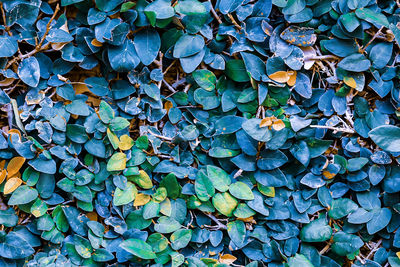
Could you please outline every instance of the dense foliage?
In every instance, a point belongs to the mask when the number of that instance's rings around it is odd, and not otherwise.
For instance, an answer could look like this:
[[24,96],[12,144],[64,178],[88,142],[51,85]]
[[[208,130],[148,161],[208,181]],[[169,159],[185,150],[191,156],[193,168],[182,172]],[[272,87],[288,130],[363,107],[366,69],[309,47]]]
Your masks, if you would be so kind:
[[1,5],[0,68],[0,103],[2,112],[0,138],[0,266],[98,266],[112,264],[139,266],[303,266],[400,266],[400,194],[400,128],[396,126],[400,112],[399,62],[400,20],[400,5],[399,1],[355,0],[156,0],[152,1],[96,0],[5,0]]

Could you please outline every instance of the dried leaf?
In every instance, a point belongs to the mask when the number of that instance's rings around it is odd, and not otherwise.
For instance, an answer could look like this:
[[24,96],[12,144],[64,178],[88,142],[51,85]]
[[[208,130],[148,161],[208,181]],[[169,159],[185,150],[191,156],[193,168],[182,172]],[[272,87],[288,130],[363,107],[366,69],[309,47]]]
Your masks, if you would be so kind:
[[15,177],[8,179],[4,187],[4,194],[8,194],[13,192],[14,191],[22,184],[22,180],[19,178]]

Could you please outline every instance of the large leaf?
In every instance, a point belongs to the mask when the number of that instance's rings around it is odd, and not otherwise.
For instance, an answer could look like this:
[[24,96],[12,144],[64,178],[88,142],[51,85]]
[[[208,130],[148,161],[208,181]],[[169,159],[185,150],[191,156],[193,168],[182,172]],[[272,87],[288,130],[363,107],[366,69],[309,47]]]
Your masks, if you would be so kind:
[[382,125],[371,130],[368,134],[369,137],[380,147],[385,150],[389,152],[396,152],[394,153],[400,152],[400,128],[392,125]]
[[128,252],[142,259],[155,259],[156,255],[153,251],[151,246],[145,242],[139,239],[136,239],[132,238],[130,239],[124,240],[119,246]]

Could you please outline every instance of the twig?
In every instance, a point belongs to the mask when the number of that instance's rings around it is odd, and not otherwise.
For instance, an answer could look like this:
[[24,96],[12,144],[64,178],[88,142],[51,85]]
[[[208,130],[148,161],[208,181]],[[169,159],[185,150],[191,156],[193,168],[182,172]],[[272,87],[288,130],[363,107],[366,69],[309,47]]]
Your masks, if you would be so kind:
[[43,43],[49,32],[51,28],[51,24],[52,22],[55,18],[57,14],[60,9],[59,5],[58,3],[53,14],[46,26],[46,30],[41,40],[37,46],[36,49],[37,50],[41,48]]
[[374,247],[369,253],[365,259],[369,260],[368,259],[373,255],[375,251],[377,251],[379,247],[382,242],[382,239],[381,239],[376,243],[375,243]]
[[5,31],[11,36],[12,36],[12,34],[9,27],[7,26],[7,22],[5,12],[3,7],[3,3],[0,3],[0,7],[2,15],[3,22],[4,22]]
[[47,35],[51,28],[51,24],[52,22],[55,18],[59,10],[60,10],[59,5],[58,3],[53,14],[46,26],[46,30],[40,42],[36,45],[35,49],[27,53],[14,58],[9,62],[8,63],[6,67],[7,68],[13,64],[17,61],[32,56],[37,53],[43,50],[47,49],[50,44],[51,43],[49,43],[42,47],[42,45]]
[[221,23],[222,25],[222,21],[216,12],[212,4],[211,0],[208,0],[208,1],[210,5],[210,10],[213,15],[220,25]]
[[194,218],[193,213],[192,211],[189,211],[189,213],[191,217],[191,218],[188,224],[187,224],[186,228],[189,229],[189,226],[191,226]]
[[237,29],[241,30],[241,27],[236,21],[232,15],[228,13],[227,15],[233,24]]
[[328,244],[318,253],[321,255],[322,255],[330,249],[331,244],[329,241]]
[[13,117],[13,111],[11,103],[10,103],[8,104],[7,104],[6,108],[7,112],[7,116],[9,127],[9,129],[12,129]]
[[174,61],[164,70],[163,74],[165,75],[171,67],[175,64],[176,60],[172,60]]
[[349,128],[342,128],[330,126],[318,125],[310,125],[311,128],[317,128],[333,130],[335,134],[337,132],[351,133],[351,134],[355,133],[355,131]]
[[376,39],[381,32],[383,30],[384,26],[382,26],[369,41],[363,48],[361,48],[360,52],[363,54],[368,46]]
[[172,138],[160,135],[157,134],[152,132],[151,130],[148,130],[148,134],[149,133],[154,136],[158,138],[163,139],[168,141],[172,141],[173,140]]
[[324,60],[333,59],[335,60],[340,59],[336,56],[332,55],[323,55],[317,56],[311,55],[313,56],[308,56],[303,59],[306,60]]
[[226,230],[227,228],[227,226],[221,223],[214,215],[203,212],[204,214],[217,224],[217,229],[222,229]]
[[162,80],[162,81],[171,92],[176,93],[176,90],[170,85],[165,81],[165,79]]

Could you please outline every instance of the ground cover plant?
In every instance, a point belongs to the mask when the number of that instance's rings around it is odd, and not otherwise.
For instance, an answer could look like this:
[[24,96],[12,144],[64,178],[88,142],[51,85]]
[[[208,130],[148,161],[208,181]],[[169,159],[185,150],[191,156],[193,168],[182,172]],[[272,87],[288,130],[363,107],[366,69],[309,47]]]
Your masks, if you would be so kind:
[[400,169],[398,161],[400,154],[400,98],[399,77],[400,1],[354,0],[156,0],[152,1],[96,0],[9,0],[1,2],[0,57],[0,266],[287,266],[291,267],[332,266],[400,266]]

